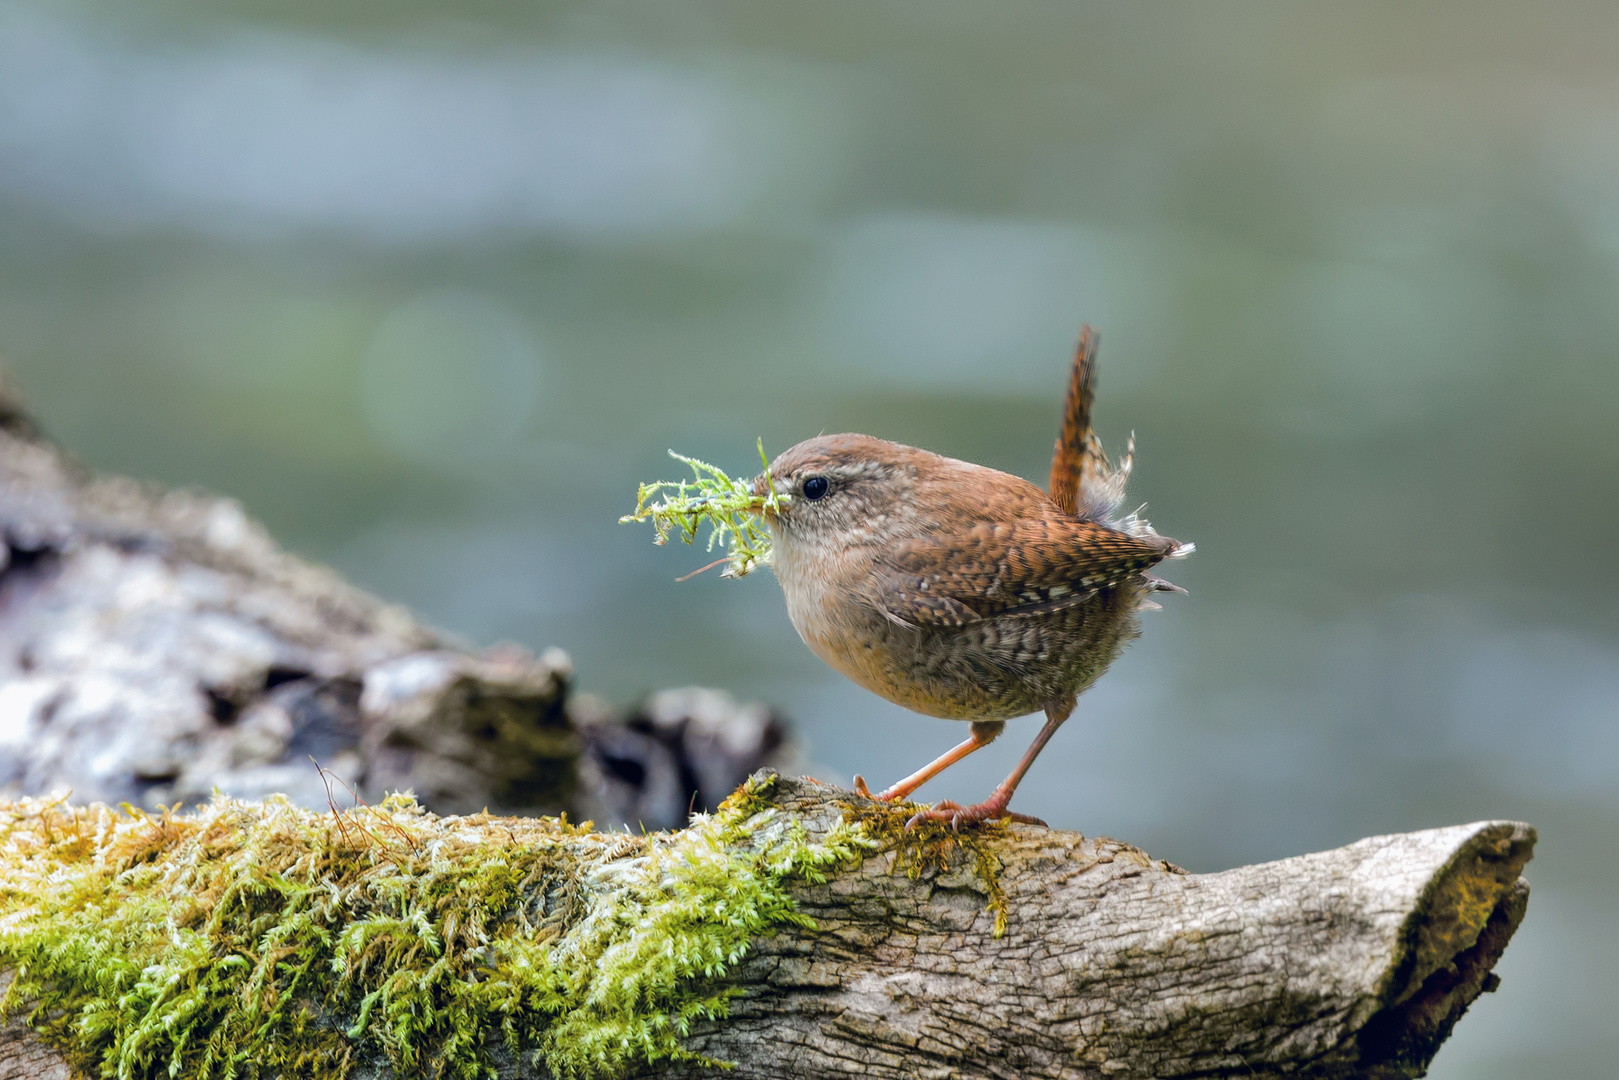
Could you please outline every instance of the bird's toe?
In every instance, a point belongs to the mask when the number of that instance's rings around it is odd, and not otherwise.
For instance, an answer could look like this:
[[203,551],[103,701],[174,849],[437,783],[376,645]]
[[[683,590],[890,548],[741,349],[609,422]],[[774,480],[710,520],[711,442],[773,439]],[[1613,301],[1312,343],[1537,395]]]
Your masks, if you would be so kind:
[[964,807],[950,800],[942,801],[913,815],[907,822],[905,829],[909,830],[924,821],[939,821],[949,823],[953,829],[958,831],[964,825],[973,825],[981,822],[1004,819],[1019,823],[1048,827],[1046,822],[1039,818],[1011,811],[1006,807],[1005,803],[992,799],[982,803]]

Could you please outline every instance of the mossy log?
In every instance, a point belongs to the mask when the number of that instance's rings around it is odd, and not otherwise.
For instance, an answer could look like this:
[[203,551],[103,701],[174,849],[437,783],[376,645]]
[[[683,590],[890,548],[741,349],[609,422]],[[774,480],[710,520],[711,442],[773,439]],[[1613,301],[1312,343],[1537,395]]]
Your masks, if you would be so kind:
[[[35,802],[0,804],[0,963],[22,973],[0,1041],[0,1080],[88,1071],[115,1059],[132,1075],[218,1076],[228,1059],[242,1076],[698,1076],[728,1061],[745,1077],[1402,1077],[1419,1075],[1470,1002],[1496,982],[1490,971],[1525,912],[1533,829],[1518,822],[1487,822],[1362,840],[1339,849],[1210,874],[1190,874],[1118,841],[1023,825],[904,830],[905,812],[817,782],[758,775],[711,816],[676,834],[599,834],[549,821],[476,817],[436,819],[402,800],[341,815],[221,800],[192,818],[144,818]],[[18,1026],[15,1011],[37,1005],[37,1030]],[[141,930],[160,911],[171,925]]]

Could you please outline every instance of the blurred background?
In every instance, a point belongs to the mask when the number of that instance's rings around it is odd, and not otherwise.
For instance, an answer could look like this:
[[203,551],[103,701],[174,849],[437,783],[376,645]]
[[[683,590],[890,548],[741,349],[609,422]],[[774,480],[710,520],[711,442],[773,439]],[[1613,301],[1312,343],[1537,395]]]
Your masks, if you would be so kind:
[[[478,644],[504,639],[571,652],[582,688],[624,703],[650,688],[704,682],[784,706],[827,778],[888,784],[963,735],[955,726],[902,712],[831,674],[796,640],[772,579],[672,581],[711,556],[651,545],[649,530],[616,525],[640,481],[678,475],[669,446],[751,474],[759,435],[771,454],[820,431],[863,430],[1044,480],[1074,337],[1081,320],[1102,332],[1100,431],[1113,448],[1138,435],[1135,488],[1159,529],[1199,547],[1169,575],[1187,588],[1089,695],[1020,790],[1018,808],[1203,871],[1333,846],[1367,835],[1495,817],[1527,818],[1541,829],[1529,917],[1500,967],[1504,987],[1475,1006],[1433,1068],[1433,1077],[1611,1077],[1619,1056],[1619,583],[1612,543],[1619,524],[1619,7],[1606,3],[1084,6],[1068,3],[381,2],[0,2],[0,352],[52,436],[96,467],[235,495],[286,544]],[[1004,774],[1038,726],[1032,717],[922,793],[976,800]]]

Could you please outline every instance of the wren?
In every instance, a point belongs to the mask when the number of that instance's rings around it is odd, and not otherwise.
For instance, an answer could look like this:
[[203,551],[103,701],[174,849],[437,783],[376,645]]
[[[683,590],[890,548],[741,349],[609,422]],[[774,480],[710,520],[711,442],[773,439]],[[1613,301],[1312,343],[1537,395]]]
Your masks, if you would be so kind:
[[[1160,561],[1189,554],[1194,547],[1160,535],[1136,513],[1119,514],[1134,449],[1115,468],[1090,428],[1096,377],[1096,336],[1085,327],[1073,365],[1047,493],[1018,476],[861,434],[825,435],[799,443],[777,457],[754,483],[755,495],[767,494],[767,481],[784,500],[764,514],[791,623],[811,650],[833,668],[886,699],[926,715],[971,722],[968,739],[873,798],[902,800],[941,771],[997,738],[1007,719],[1043,710],[1047,721],[1012,773],[980,804],[964,807],[947,800],[912,817],[960,824],[1002,818],[1044,824],[1007,806],[1031,763],[1075,707],[1076,697],[1093,683],[1139,632],[1138,611],[1155,607],[1153,593],[1185,591],[1147,572]],[[871,794],[857,775],[856,789]]]

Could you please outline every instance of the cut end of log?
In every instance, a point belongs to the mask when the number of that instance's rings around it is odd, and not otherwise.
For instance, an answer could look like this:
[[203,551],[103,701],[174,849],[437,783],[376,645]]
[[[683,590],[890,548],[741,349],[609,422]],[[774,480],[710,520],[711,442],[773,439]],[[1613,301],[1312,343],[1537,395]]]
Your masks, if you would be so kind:
[[1519,875],[1531,857],[1537,837],[1534,828],[1519,822],[1488,822],[1462,827],[1472,831],[1431,881],[1421,901],[1408,918],[1401,951],[1391,972],[1389,1004],[1369,1019],[1358,1040],[1367,1076],[1376,1078],[1420,1075],[1472,1001],[1500,984],[1492,970],[1527,911],[1529,885]]

